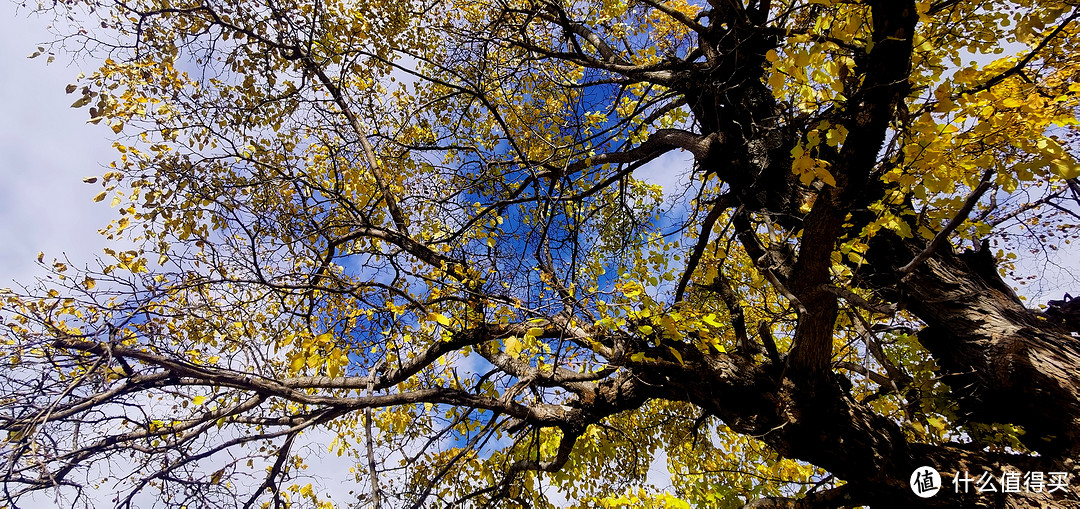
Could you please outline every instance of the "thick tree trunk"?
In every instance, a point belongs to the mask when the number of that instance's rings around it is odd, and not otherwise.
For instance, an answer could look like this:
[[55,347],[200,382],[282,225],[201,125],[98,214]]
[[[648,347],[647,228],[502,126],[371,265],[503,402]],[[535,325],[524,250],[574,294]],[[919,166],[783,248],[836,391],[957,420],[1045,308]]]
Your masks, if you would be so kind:
[[[944,252],[931,257],[898,284],[900,303],[927,325],[919,334],[919,341],[934,355],[964,414],[973,421],[992,423],[1011,423],[1023,426],[1026,432],[1022,437],[1026,446],[1049,458],[1080,458],[1080,338],[1072,337],[1066,326],[1026,308],[999,276],[988,247],[984,245],[980,250],[956,254]],[[910,243],[902,243],[893,238],[888,249],[880,251],[894,268],[917,252]]]
[[[865,286],[910,311],[926,325],[918,337],[940,366],[943,381],[949,385],[964,418],[975,422],[1016,424],[1024,427],[1023,443],[1040,455],[996,455],[913,443],[907,457],[935,467],[944,474],[947,496],[936,498],[970,506],[1017,507],[1080,507],[1080,496],[1073,487],[1080,473],[1080,340],[1065,320],[1048,319],[1044,314],[1027,309],[998,273],[988,246],[955,255],[949,248],[930,257],[904,278],[898,271],[923,249],[920,243],[885,234],[875,241],[868,256],[874,270]],[[953,492],[952,475],[957,472],[992,473],[999,476],[1007,470],[1026,472],[1067,472],[1070,489],[1056,491],[1052,497],[1045,493],[1000,493],[993,496],[970,494],[962,500]]]
[[[896,423],[853,399],[843,378],[817,379],[784,375],[783,366],[765,366],[758,369],[732,365],[719,360],[694,359],[688,363],[696,377],[676,374],[644,381],[646,386],[663,387],[671,393],[657,396],[689,401],[718,416],[735,431],[760,438],[785,457],[797,458],[821,467],[847,482],[841,491],[830,490],[800,499],[776,498],[750,502],[749,507],[786,507],[817,508],[867,505],[875,509],[925,507],[1080,507],[1073,491],[1000,493],[980,493],[973,484],[958,490],[952,481],[957,473],[979,478],[985,472],[999,480],[1003,472],[1069,472],[1072,480],[1077,474],[1070,462],[1027,455],[1009,455],[959,447],[911,443]],[[941,491],[932,498],[917,497],[908,484],[912,473],[920,466],[932,466],[942,474]],[[709,365],[709,369],[703,369],[699,362]]]
[[[667,393],[653,396],[689,401],[722,418],[733,430],[762,439],[783,456],[801,459],[821,467],[848,482],[843,491],[798,500],[774,499],[755,501],[753,507],[832,507],[867,505],[875,508],[908,507],[1080,507],[1080,496],[1074,487],[1080,474],[1076,460],[1080,455],[1080,345],[1063,323],[1026,309],[997,273],[988,249],[957,255],[945,250],[928,258],[905,278],[898,271],[923,249],[917,242],[906,242],[894,236],[882,235],[868,254],[874,272],[862,281],[878,295],[905,307],[927,325],[918,338],[934,356],[965,417],[977,422],[1018,424],[1024,428],[1023,442],[1039,455],[989,453],[977,444],[941,446],[909,442],[899,425],[851,397],[848,382],[841,375],[817,377],[789,368],[789,360],[759,366],[726,356],[711,358],[684,351],[686,372],[674,372],[649,380],[649,374],[641,374],[647,386],[666,388]],[[956,475],[978,477],[987,474],[999,481],[1005,472],[1066,472],[1069,482],[1068,489],[1038,492],[989,493],[953,484]],[[917,497],[908,484],[912,471],[921,466],[932,466],[942,474],[941,492],[928,500]]]

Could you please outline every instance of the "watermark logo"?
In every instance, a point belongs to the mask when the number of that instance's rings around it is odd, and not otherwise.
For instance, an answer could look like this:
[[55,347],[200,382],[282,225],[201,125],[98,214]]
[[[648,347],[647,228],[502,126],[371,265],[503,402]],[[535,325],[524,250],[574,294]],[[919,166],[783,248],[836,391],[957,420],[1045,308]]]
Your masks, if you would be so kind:
[[928,498],[933,496],[939,492],[942,486],[941,476],[937,470],[929,466],[921,466],[912,473],[909,481],[909,485],[914,493],[921,498]]
[[1070,484],[1069,472],[1054,472],[1032,471],[1022,473],[1015,471],[1003,471],[1000,476],[996,477],[990,472],[985,471],[976,477],[967,471],[962,471],[955,474],[952,482],[956,493],[969,493],[973,491],[977,493],[1018,493],[1022,492],[1033,493],[1053,493],[1059,491],[1068,492]]

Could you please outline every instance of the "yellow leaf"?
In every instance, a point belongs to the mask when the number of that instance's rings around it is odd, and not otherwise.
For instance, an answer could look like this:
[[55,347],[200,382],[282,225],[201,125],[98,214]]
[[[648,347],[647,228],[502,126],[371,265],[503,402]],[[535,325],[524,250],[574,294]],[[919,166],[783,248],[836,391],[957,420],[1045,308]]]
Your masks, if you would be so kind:
[[681,365],[684,364],[683,358],[682,357],[680,353],[673,347],[668,346],[670,347],[668,347],[671,352],[676,358]]
[[661,325],[667,335],[677,339],[681,339],[682,335],[680,331],[675,317],[669,315],[665,315],[660,318]]
[[451,322],[449,318],[444,315],[440,313],[429,313],[428,318],[429,320],[433,320],[445,327],[449,327]]
[[505,340],[505,353],[509,356],[516,358],[519,356],[524,347],[521,341],[515,336],[511,336]]
[[1059,159],[1050,160],[1050,168],[1052,172],[1065,179],[1071,179],[1080,177],[1080,166],[1070,159],[1060,158]]
[[94,197],[93,201],[96,202],[101,202],[106,197],[107,193],[105,190]]
[[817,177],[827,184],[834,187],[836,186],[836,182],[834,178],[828,170],[822,165],[818,165],[815,170]]
[[196,405],[201,405],[205,403],[208,397],[200,395],[199,396],[195,396],[193,399],[193,403]]
[[630,281],[625,284],[622,289],[623,292],[626,297],[635,297],[641,294],[644,288],[638,283],[634,281]]
[[773,90],[775,96],[779,93],[785,84],[786,80],[786,75],[779,71],[774,71],[770,76],[768,80],[768,84]]

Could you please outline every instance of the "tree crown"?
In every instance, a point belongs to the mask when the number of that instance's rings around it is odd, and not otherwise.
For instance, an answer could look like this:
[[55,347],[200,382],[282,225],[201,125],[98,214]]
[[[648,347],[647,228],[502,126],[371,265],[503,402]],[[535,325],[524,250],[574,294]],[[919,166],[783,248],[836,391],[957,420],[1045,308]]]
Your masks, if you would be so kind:
[[[44,488],[78,499],[107,476],[122,507],[152,496],[165,505],[518,505],[781,506],[786,496],[810,507],[914,504],[907,476],[920,464],[946,472],[983,468],[1072,472],[1080,444],[1080,351],[1075,305],[1067,298],[1044,312],[1028,310],[1002,278],[1029,239],[1055,249],[1073,240],[1080,196],[1076,149],[1079,8],[1067,2],[853,1],[732,2],[721,0],[347,2],[138,0],[112,3],[63,1],[50,9],[73,22],[53,45],[102,65],[68,89],[93,122],[112,127],[119,156],[106,174],[89,179],[120,214],[102,234],[136,242],[133,250],[107,250],[96,267],[44,262],[50,278],[4,296],[8,371],[1,375],[4,487],[11,500]],[[336,454],[355,457],[355,500],[331,500],[305,480],[302,444],[313,435]],[[646,473],[657,460],[671,473],[667,489],[646,485]],[[1076,498],[1069,490],[1010,495],[1009,502]],[[102,468],[118,453],[133,466],[131,476]]]

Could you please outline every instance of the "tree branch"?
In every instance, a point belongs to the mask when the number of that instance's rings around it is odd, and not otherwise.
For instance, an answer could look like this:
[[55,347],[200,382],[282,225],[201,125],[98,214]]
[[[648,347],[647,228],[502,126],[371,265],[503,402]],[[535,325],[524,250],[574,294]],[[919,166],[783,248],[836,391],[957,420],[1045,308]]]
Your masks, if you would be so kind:
[[953,231],[963,223],[982,195],[990,186],[990,178],[993,173],[992,169],[985,172],[980,183],[967,197],[964,203],[955,215],[924,249],[909,262],[897,271],[903,277],[908,276],[923,262],[937,251],[946,241]]

